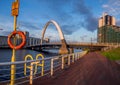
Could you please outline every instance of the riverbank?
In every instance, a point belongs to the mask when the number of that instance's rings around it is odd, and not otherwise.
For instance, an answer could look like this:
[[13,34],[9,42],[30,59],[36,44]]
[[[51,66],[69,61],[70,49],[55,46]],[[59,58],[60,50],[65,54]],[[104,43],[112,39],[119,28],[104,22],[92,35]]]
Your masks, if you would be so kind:
[[116,61],[120,60],[120,48],[115,48],[117,49],[113,49],[108,51],[102,51],[101,54],[105,56],[109,59],[115,61]]

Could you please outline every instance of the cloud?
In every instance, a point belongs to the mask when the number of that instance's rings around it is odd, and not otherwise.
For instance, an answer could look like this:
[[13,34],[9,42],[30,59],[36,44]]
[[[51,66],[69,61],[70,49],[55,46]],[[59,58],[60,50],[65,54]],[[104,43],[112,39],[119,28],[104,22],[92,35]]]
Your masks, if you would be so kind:
[[13,24],[10,22],[6,22],[6,23],[5,25],[3,21],[3,24],[1,21],[0,26],[0,35],[7,36],[13,31]]
[[20,21],[18,24],[18,26],[20,29],[25,28],[28,30],[40,30],[40,27],[35,24],[31,22]]
[[[43,12],[45,13],[43,14],[51,16],[49,17],[51,18],[55,18],[56,20],[65,21],[66,21],[70,18],[68,17],[73,17],[67,12],[66,12],[65,8],[69,8],[70,7],[69,2],[70,4],[71,0],[38,0],[38,1],[41,5],[41,3],[46,7],[44,9],[48,10]],[[44,14],[47,13],[48,13],[49,12],[49,14]],[[49,11],[49,10],[50,10],[51,11]]]
[[77,30],[75,25],[64,25],[62,26],[61,27],[61,28],[64,34],[69,35],[70,35],[79,29],[77,27]]
[[2,22],[0,20],[0,35],[4,36],[8,36],[13,30],[13,23],[9,22],[10,21]]
[[[108,2],[102,5],[102,8],[105,10],[103,11],[108,13],[108,14],[113,16],[117,18],[115,19],[119,18],[120,12],[120,0],[109,0]],[[120,20],[117,20],[117,25],[119,25],[120,27]]]
[[12,32],[10,31],[1,31],[1,34],[0,35],[7,36]]
[[[34,21],[29,21],[29,19],[24,20],[24,19],[18,22],[18,26],[20,29],[28,31],[40,30],[42,30],[40,29],[44,27],[40,27],[35,21],[34,17],[37,17],[39,19],[38,17],[43,18],[39,20],[38,21],[38,22],[43,24],[43,25],[48,21],[51,19],[56,20],[54,21],[58,22],[62,29],[64,34],[69,35],[70,35],[82,28],[84,28],[88,30],[89,31],[94,32],[92,31],[96,30],[97,26],[97,21],[96,16],[95,18],[92,12],[92,9],[88,9],[90,8],[86,6],[84,0],[39,0],[34,0],[34,6],[31,7],[32,10],[28,9],[27,8],[28,5],[32,6],[30,5],[32,4],[28,4],[32,2],[27,3],[26,8],[25,10],[29,10],[30,11],[31,15],[29,14],[28,18],[31,18],[32,17],[33,20]],[[33,10],[33,9],[37,9],[38,10]],[[26,13],[30,13],[29,12],[26,12]],[[36,3],[35,1],[36,1],[38,2]],[[26,14],[23,12],[22,12],[22,13]],[[40,7],[40,12],[39,10]],[[29,17],[29,16],[31,16],[31,17]],[[22,11],[22,8],[21,9]],[[24,11],[24,8],[23,9]],[[22,14],[21,15],[22,17]],[[43,17],[40,17],[41,16]]]
[[103,10],[108,13],[115,16],[120,15],[120,10],[119,12],[120,8],[120,0],[108,0],[108,2],[107,3],[102,5]]
[[0,27],[0,30],[2,30],[4,29]]
[[[51,9],[53,13],[54,14],[56,14],[53,16],[56,16],[56,22],[57,20],[62,24],[60,24],[64,34],[69,35],[70,35],[83,27],[89,31],[93,32],[93,31],[97,29],[97,21],[98,23],[96,16],[95,18],[92,12],[90,8],[89,10],[89,7],[86,6],[84,0],[51,0],[51,2],[48,1],[50,0],[45,0],[46,3],[46,1],[49,3],[47,3]],[[81,16],[84,19],[82,20],[81,21]],[[67,9],[69,10],[65,10],[65,6]],[[77,20],[76,18],[75,16],[77,16]]]
[[120,21],[119,19],[116,23],[119,27],[120,25]]
[[102,7],[104,8],[108,8],[110,6],[106,4],[103,4]]
[[89,17],[88,15],[85,21],[87,23],[85,27],[88,31],[92,31],[92,32],[96,30],[97,28],[98,19],[92,16]]
[[97,29],[97,18],[95,17],[94,16],[91,10],[91,9],[88,8],[85,4],[84,0],[78,1],[80,0],[76,0],[74,4],[73,3],[74,7],[74,11],[72,11],[80,15],[81,16],[83,16],[84,20],[85,21],[81,23],[81,27],[82,26],[89,31],[93,31]]

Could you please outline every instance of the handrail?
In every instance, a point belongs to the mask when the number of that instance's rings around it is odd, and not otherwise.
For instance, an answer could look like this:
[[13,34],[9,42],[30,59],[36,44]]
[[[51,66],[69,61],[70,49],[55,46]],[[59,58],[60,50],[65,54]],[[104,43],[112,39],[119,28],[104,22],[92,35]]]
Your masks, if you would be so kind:
[[[0,84],[1,85],[5,83],[10,83],[10,76],[12,75],[8,74],[9,73],[11,69],[9,67],[8,69],[8,65],[10,67],[12,65],[16,65],[16,71],[15,76],[16,74],[16,80],[15,78],[16,83],[15,83],[16,85],[20,84],[24,82],[29,82],[31,85],[33,82],[33,80],[41,77],[47,75],[55,75],[54,72],[56,72],[65,68],[67,64],[69,66],[70,64],[75,62],[75,61],[79,59],[84,55],[88,52],[87,51],[83,51],[83,52],[74,53],[70,54],[62,55],[52,57],[44,58],[44,56],[40,56],[42,55],[38,54],[35,60],[31,57],[32,60],[27,60],[27,59],[26,57],[26,61],[18,61],[13,63],[9,62],[0,63],[0,66],[4,66],[3,70],[2,68],[0,68],[0,72],[3,74],[0,74]],[[27,65],[29,64],[30,69],[26,69],[26,75],[24,75],[24,67],[25,63]],[[1,78],[5,78],[7,76],[7,80],[5,80],[1,79]],[[38,66],[42,67],[39,69],[36,67]],[[40,59],[37,57],[42,57],[42,59]],[[33,70],[37,70],[35,72],[35,74]],[[27,67],[26,65],[25,67]],[[37,72],[38,71],[40,72]],[[7,71],[7,74],[6,73]],[[37,76],[34,76],[35,75]]]
[[[26,63],[34,62],[37,60],[34,59],[34,60],[22,61],[18,61],[11,63],[13,62],[6,62],[2,63],[4,62],[0,63],[0,66],[9,65],[17,64],[21,64]],[[50,57],[48,58],[42,59],[38,59],[37,61],[45,60],[48,60],[54,57]]]

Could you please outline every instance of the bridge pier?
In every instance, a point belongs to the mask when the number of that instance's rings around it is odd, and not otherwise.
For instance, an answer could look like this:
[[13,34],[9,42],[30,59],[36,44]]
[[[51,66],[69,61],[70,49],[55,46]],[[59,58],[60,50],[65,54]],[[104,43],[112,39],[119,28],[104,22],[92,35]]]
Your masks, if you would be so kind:
[[62,44],[61,48],[59,50],[59,54],[68,54],[69,52],[68,47],[67,49],[67,45],[65,39],[63,39],[61,40]]

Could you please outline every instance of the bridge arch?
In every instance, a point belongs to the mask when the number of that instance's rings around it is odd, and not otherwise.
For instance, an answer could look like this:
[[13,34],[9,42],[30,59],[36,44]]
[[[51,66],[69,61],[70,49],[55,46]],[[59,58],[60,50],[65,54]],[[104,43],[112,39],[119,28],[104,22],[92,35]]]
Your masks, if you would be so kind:
[[62,45],[59,51],[60,54],[64,54],[68,53],[68,50],[65,38],[61,29],[57,22],[53,20],[51,20],[47,22],[44,27],[42,33],[41,42],[41,46],[43,41],[44,35],[45,33],[48,26],[50,26],[48,25],[52,23],[53,24],[54,24],[59,34],[59,35]]
[[47,22],[44,27],[42,32],[41,45],[42,45],[43,40],[46,30],[49,25],[50,23],[51,25],[51,23],[55,25],[56,29],[58,30],[59,36],[61,40],[65,39],[61,29],[57,22],[53,20],[51,20]]

